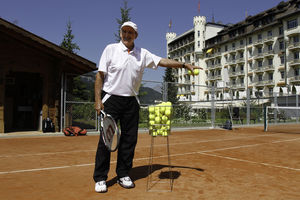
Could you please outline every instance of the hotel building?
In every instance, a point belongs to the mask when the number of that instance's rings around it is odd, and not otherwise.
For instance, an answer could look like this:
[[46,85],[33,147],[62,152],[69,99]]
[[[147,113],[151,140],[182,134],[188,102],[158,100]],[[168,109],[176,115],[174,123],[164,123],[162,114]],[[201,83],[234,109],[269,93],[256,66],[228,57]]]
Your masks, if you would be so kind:
[[300,28],[299,24],[300,18],[300,0],[292,0],[280,3],[276,6],[253,16],[249,16],[244,20],[238,23],[228,26],[216,23],[206,22],[206,18],[202,16],[198,16],[194,17],[194,28],[178,36],[174,33],[166,33],[167,45],[167,53],[168,57],[176,60],[201,66],[205,69],[197,76],[188,75],[186,68],[174,70],[176,79],[179,84],[178,93],[181,101],[208,101],[212,98],[210,90],[215,89],[215,94],[214,98],[218,100],[235,99],[246,99],[248,91],[251,98],[260,98],[271,97],[275,95],[300,94]]

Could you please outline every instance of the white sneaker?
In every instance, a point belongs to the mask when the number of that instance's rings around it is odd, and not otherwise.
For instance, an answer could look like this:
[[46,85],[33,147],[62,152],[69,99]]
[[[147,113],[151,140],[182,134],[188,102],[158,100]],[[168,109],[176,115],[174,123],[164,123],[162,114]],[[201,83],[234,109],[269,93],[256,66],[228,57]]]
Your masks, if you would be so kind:
[[135,186],[135,185],[129,176],[124,177],[120,178],[116,181],[121,185],[121,186],[128,189],[130,188],[134,188]]
[[95,187],[95,191],[99,193],[102,193],[107,192],[107,188],[106,181],[98,181],[100,182],[96,182]]

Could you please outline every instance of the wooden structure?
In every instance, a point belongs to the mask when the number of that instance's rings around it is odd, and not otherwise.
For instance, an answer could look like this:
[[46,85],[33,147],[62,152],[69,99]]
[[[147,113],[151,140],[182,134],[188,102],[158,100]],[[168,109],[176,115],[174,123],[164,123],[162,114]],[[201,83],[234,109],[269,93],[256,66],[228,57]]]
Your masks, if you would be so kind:
[[60,130],[60,116],[62,102],[61,91],[64,84],[62,84],[64,74],[71,73],[81,75],[96,70],[96,64],[75,54],[71,53],[56,45],[7,21],[0,18],[0,133],[15,131],[40,130],[41,120],[49,116],[54,122],[56,127],[56,131]]

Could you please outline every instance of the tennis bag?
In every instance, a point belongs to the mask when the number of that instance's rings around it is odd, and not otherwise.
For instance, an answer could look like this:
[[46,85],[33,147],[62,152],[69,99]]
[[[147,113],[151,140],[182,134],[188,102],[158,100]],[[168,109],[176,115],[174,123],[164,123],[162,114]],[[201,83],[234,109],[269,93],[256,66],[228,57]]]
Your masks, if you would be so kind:
[[63,131],[65,136],[82,136],[87,135],[87,130],[85,129],[81,129],[80,127],[76,126],[72,126],[65,128]]
[[48,117],[46,118],[42,121],[42,129],[43,133],[51,132],[55,132],[55,128],[54,124],[50,118]]

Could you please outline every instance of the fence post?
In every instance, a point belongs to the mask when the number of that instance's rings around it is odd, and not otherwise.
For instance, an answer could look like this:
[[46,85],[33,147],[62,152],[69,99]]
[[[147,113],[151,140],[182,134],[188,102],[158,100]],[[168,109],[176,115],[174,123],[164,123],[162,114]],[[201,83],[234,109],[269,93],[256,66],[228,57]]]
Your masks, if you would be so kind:
[[215,88],[216,87],[212,86],[211,95],[211,118],[212,128],[216,127],[215,126]]
[[246,104],[247,108],[247,123],[249,126],[251,117],[250,114],[250,91],[248,87],[247,90],[247,106]]
[[163,101],[167,101],[168,99],[168,82],[165,82],[164,80],[163,85]]

